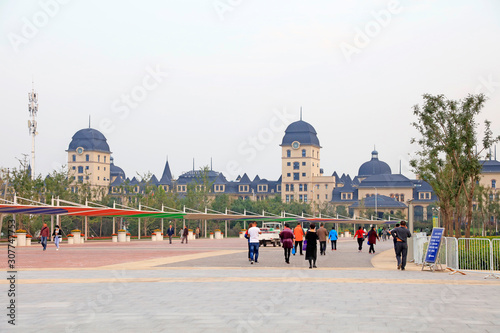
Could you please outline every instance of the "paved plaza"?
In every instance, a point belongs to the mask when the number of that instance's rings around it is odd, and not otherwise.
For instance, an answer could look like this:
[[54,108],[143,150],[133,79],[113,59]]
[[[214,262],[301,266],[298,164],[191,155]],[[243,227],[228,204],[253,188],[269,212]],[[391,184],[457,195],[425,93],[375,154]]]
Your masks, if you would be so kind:
[[[309,269],[303,255],[292,256],[290,265],[285,264],[281,247],[260,247],[259,264],[250,265],[248,261],[247,244],[245,239],[194,240],[182,245],[177,238],[173,243],[145,240],[128,243],[88,242],[83,245],[63,245],[57,252],[52,242],[45,253],[38,244],[24,248],[16,248],[16,326],[9,325],[7,314],[9,281],[3,279],[1,284],[4,314],[0,326],[0,331],[39,332],[285,332],[289,331],[334,332],[500,332],[500,280],[484,279],[485,274],[450,275],[442,272],[421,272],[419,266],[409,263],[406,271],[397,271],[391,242],[381,242],[376,246],[377,254],[370,255],[366,246],[360,254],[354,240],[339,240],[337,251],[328,250],[326,256],[318,256],[317,269]],[[6,258],[0,267],[7,271]],[[1,246],[0,250],[7,254],[7,246]]]

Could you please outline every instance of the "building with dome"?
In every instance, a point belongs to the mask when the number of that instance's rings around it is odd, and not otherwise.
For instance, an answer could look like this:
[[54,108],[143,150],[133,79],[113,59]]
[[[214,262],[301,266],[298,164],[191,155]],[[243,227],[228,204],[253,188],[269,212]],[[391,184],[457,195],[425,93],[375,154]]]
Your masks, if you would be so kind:
[[320,154],[321,146],[314,127],[301,119],[301,120],[291,123],[287,128],[281,144],[282,152],[281,198],[285,202],[298,201],[300,202],[322,204],[331,200],[331,195],[332,191],[335,186],[335,176],[325,176],[323,170],[320,166]]
[[72,180],[71,187],[72,192],[78,192],[78,184],[86,183],[90,185],[92,190],[106,193],[111,180],[110,175],[111,152],[106,139],[102,133],[95,129],[89,128],[80,129],[74,134],[67,150],[68,156],[68,162],[69,176]]
[[388,215],[408,216],[408,205],[410,200],[414,206],[416,220],[424,221],[432,219],[433,213],[432,208],[437,198],[429,184],[421,180],[412,180],[401,174],[393,174],[388,164],[383,161],[379,160],[378,152],[373,150],[371,159],[360,166],[358,173],[353,179],[348,175],[343,174],[341,178],[334,172],[334,176],[338,179],[336,188],[333,190],[331,203],[336,206],[343,206],[355,217],[364,216],[370,218],[370,216],[365,216],[368,210],[374,217],[383,218]]

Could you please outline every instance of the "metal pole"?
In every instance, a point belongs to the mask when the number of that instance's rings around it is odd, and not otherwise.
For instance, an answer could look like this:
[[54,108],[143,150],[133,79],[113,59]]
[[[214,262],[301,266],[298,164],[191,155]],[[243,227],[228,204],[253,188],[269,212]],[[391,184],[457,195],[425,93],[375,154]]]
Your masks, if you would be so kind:
[[228,227],[227,222],[229,221],[225,220],[225,233],[224,238],[227,238],[227,231]]
[[[113,217],[112,233],[114,233],[112,234],[116,233],[115,231],[116,217]],[[116,202],[114,202],[113,205],[113,209],[117,208],[116,207]]]
[[88,216],[85,216],[85,238],[84,236],[85,241],[87,241],[88,233]]
[[408,218],[408,228],[413,237],[408,240],[408,244],[407,261],[409,262],[414,260],[413,246],[414,236],[414,232],[413,228],[414,224],[414,209],[412,200],[408,201],[409,205],[408,211],[409,209]]
[[[51,215],[51,235],[54,229],[54,215]],[[51,205],[54,206],[54,197],[52,197],[51,201]]]
[[[138,218],[138,240],[140,240],[141,235],[140,228],[141,220],[142,219]],[[141,210],[141,204],[139,204],[139,210]]]
[[205,228],[205,238],[207,238],[207,220],[204,220]]

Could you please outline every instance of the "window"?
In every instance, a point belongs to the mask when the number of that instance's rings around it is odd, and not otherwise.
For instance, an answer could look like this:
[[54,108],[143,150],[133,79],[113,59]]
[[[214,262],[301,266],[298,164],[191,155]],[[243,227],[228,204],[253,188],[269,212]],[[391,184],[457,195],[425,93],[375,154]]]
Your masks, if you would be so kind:
[[299,184],[299,191],[303,191],[303,184]]
[[299,162],[294,162],[293,164],[293,168],[294,170],[298,170],[299,168]]
[[304,149],[302,149],[302,157],[306,157],[306,150]]
[[248,192],[248,187],[250,186],[246,185],[239,185],[239,192]]
[[290,196],[288,195],[286,195],[286,202],[290,202]]
[[302,173],[302,177],[306,177],[306,173]]
[[306,164],[306,162],[302,162],[302,166],[305,166]]
[[294,184],[291,184],[290,186],[290,190],[293,191],[294,191]]
[[267,192],[267,185],[258,185],[258,192]]
[[291,177],[291,173],[287,173],[287,177]]
[[291,166],[291,162],[287,162],[287,166]]
[[90,157],[87,153],[86,158],[87,163],[89,161],[89,157]]
[[75,162],[76,160],[76,155],[72,155],[72,161]]
[[104,167],[104,171],[106,171],[106,167]]
[[299,173],[294,173],[293,180],[300,180],[300,176]]
[[325,184],[325,189],[328,189],[328,184]]
[[396,201],[399,201],[399,194],[395,194],[395,197],[394,197]]
[[325,194],[325,199],[328,199],[328,194]]
[[281,185],[277,185],[277,189],[276,190],[277,192],[281,192]]
[[83,166],[78,166],[78,173],[83,173]]
[[291,150],[287,150],[287,157],[291,157]]
[[98,165],[98,170],[100,170],[100,167]]
[[83,176],[78,176],[78,182],[83,182]]
[[85,170],[89,170],[89,166],[85,166]]
[[76,167],[74,166],[73,165],[72,170],[76,170]]
[[404,194],[401,194],[400,197],[400,201],[403,202],[404,202],[405,198]]
[[86,176],[85,179],[88,180],[89,178],[89,176]]
[[307,194],[306,193],[304,196],[304,202],[306,202],[307,204],[308,198]]
[[299,201],[302,202],[303,200],[303,196],[301,193],[299,196]]
[[491,188],[494,189],[496,188],[496,180],[492,180],[491,183]]
[[320,199],[320,195],[318,193],[317,195],[317,199],[319,200]]
[[98,155],[98,162],[100,162],[100,155]]
[[290,201],[294,201],[294,195],[290,195]]
[[106,163],[106,156],[104,156],[104,163]]
[[289,191],[290,189],[290,185],[288,184],[287,183],[285,189],[286,187],[286,191]]

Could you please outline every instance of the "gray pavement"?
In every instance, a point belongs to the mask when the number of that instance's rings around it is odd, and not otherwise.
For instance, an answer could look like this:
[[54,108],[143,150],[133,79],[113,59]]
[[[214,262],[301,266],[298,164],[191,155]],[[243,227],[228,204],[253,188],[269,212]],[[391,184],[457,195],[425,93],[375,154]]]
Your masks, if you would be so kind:
[[[244,251],[237,253],[154,266],[149,269],[30,270],[18,272],[16,329],[8,325],[5,318],[0,323],[0,331],[40,332],[285,332],[289,331],[328,332],[500,332],[500,282],[493,280],[485,280],[483,275],[469,274],[465,276],[416,271],[378,270],[369,266],[370,254],[347,251],[354,242],[345,241],[344,252],[330,253],[318,260],[318,269],[308,270],[305,260],[296,256],[290,265],[284,264],[281,248],[262,248],[262,265],[249,265]],[[2,295],[6,295],[8,284],[0,284]],[[339,263],[349,262],[349,256],[353,265],[349,267]]]

